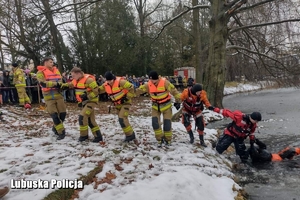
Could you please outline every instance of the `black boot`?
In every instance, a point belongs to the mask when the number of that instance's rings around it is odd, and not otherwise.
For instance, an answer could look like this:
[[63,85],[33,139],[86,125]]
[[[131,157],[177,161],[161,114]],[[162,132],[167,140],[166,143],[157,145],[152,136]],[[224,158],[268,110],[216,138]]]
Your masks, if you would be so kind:
[[65,138],[65,130],[63,130],[61,134],[58,134],[57,139],[57,140],[61,140]]
[[192,130],[188,131],[188,132],[190,139],[190,143],[193,144],[194,142],[194,136]]
[[78,140],[80,142],[84,142],[82,141],[88,140],[88,136],[80,136]]
[[200,141],[200,145],[204,147],[208,147],[207,146],[204,141],[204,136],[203,135],[199,135]]
[[52,128],[53,133],[56,135],[58,135],[58,133],[54,126]]
[[101,141],[103,141],[103,140],[100,130],[96,131],[96,136],[92,141],[93,143],[97,143]]
[[136,139],[134,131],[130,136],[126,136],[124,140],[124,142],[129,142]]

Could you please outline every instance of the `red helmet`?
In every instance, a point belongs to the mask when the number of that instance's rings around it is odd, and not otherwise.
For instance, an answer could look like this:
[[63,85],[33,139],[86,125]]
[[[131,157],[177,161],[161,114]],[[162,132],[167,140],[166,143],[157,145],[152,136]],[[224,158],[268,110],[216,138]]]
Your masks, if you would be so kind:
[[26,109],[30,109],[31,107],[31,105],[27,103],[27,104],[24,105],[25,110]]

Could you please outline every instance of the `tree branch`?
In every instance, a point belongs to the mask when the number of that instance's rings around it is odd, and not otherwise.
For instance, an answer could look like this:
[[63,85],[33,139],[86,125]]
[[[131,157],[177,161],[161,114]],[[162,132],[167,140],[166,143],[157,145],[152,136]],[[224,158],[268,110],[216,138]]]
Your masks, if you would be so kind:
[[186,10],[180,13],[174,17],[172,18],[165,24],[163,26],[156,36],[156,37],[153,38],[153,40],[156,40],[167,26],[173,23],[174,21],[190,11],[194,9],[200,8],[203,9],[209,8],[212,6],[208,5],[196,5],[198,6],[188,7],[190,6],[185,6]]
[[241,12],[247,10],[252,9],[259,6],[263,5],[270,2],[277,1],[275,0],[264,0],[266,1],[262,1],[258,3],[254,4],[250,6],[244,7],[237,10],[237,12]]
[[276,21],[278,22],[273,22],[258,24],[251,25],[239,27],[237,28],[235,28],[229,31],[229,34],[231,34],[240,30],[245,29],[257,27],[266,26],[270,25],[283,23],[290,22],[295,22],[300,21],[300,19],[286,19],[288,20]]

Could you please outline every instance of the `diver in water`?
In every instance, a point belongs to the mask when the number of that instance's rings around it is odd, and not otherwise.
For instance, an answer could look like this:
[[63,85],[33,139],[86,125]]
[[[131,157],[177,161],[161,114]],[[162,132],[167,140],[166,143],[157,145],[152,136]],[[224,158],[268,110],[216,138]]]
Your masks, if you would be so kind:
[[289,159],[290,160],[294,158],[295,156],[300,155],[300,147],[287,147],[277,153],[271,153],[266,150],[266,145],[263,143],[259,141],[256,143],[258,146],[259,147],[252,145],[248,150],[249,154],[253,163],[269,162],[274,161],[281,161],[285,159]]

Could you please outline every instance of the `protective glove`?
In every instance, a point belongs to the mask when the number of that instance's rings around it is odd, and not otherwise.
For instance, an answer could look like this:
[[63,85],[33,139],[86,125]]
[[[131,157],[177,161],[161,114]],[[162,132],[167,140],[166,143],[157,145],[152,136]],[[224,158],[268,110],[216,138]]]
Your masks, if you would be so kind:
[[69,84],[67,83],[62,83],[60,87],[60,89],[64,90],[69,89]]
[[40,85],[45,88],[46,87],[46,83],[42,82],[40,82]]
[[220,113],[220,109],[216,107],[212,110],[215,111],[213,112]]
[[175,103],[173,104],[176,109],[179,110],[181,105],[180,103]]
[[121,104],[126,103],[124,102],[128,101],[128,99],[126,95],[122,97],[121,100]]
[[88,100],[87,92],[84,92],[84,93],[80,95],[81,100],[84,101]]
[[52,88],[55,88],[60,89],[62,85],[62,83],[58,82],[56,82],[56,85]]
[[208,109],[212,111],[216,108],[212,106],[209,106]]
[[266,146],[266,144],[265,144],[259,140],[257,139],[256,138],[255,142],[259,147],[259,148],[264,149],[268,148]]

